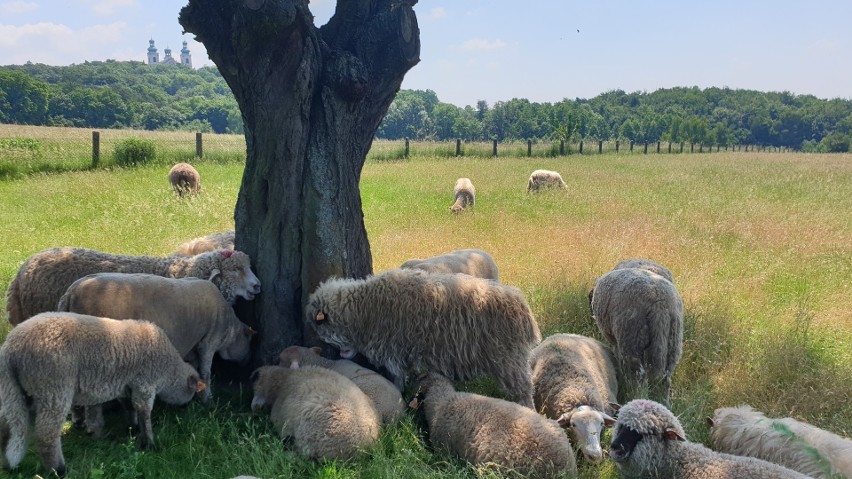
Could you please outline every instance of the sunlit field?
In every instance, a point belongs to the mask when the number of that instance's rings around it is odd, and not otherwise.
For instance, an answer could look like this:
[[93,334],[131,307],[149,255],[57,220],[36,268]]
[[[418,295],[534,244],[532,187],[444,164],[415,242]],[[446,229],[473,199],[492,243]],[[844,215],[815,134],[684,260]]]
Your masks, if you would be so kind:
[[[791,153],[716,152],[710,154],[612,154],[557,157],[455,157],[439,154],[402,161],[372,156],[364,166],[361,185],[365,216],[376,272],[395,267],[408,258],[429,256],[460,248],[481,248],[492,254],[500,267],[501,282],[522,288],[545,335],[567,331],[599,337],[589,310],[587,294],[595,279],[626,257],[652,258],[672,270],[685,308],[685,353],[674,377],[672,410],[680,416],[690,440],[707,442],[709,432],[704,420],[717,407],[747,403],[771,415],[789,415],[846,436],[852,436],[852,290],[852,154],[810,155]],[[173,408],[158,404],[154,409],[156,451],[138,451],[120,415],[107,417],[110,436],[96,441],[69,427],[62,440],[70,478],[197,477],[219,479],[248,473],[264,478],[437,478],[514,477],[510,471],[467,465],[429,447],[421,418],[413,414],[384,432],[380,441],[358,460],[315,464],[296,457],[276,435],[267,416],[250,413],[251,391],[221,387],[213,405]],[[241,161],[204,161],[197,163],[204,190],[199,197],[181,200],[172,193],[167,178],[170,160],[144,167],[27,175],[0,181],[3,251],[0,261],[0,288],[3,292],[25,258],[48,247],[73,245],[120,253],[167,255],[185,239],[233,228],[233,211],[243,169]],[[558,170],[568,185],[567,190],[527,194],[528,173],[539,168]],[[476,206],[471,212],[449,213],[456,178],[469,177],[476,187]],[[45,473],[32,444],[23,465],[9,477],[26,478]],[[579,459],[581,478],[616,478],[612,462],[592,466]],[[476,390],[492,390],[478,381],[464,386]],[[8,331],[4,308],[0,338]]]

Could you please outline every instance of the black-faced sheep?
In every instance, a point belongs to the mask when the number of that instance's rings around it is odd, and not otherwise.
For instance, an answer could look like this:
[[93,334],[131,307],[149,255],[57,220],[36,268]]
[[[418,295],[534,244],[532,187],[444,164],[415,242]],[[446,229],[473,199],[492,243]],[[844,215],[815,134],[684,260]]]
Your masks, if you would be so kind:
[[178,250],[172,255],[179,256],[192,256],[211,251],[215,251],[221,249],[234,250],[235,238],[235,231],[226,231],[214,233],[207,236],[198,237],[183,243],[179,245]]
[[455,379],[469,379],[487,375],[495,378],[509,399],[533,408],[531,374],[528,362],[529,353],[542,337],[529,306],[519,289],[488,280],[457,274],[428,274],[418,270],[394,269],[381,274],[363,279],[330,279],[320,285],[309,298],[306,308],[306,319],[315,329],[320,339],[340,349],[341,356],[348,359],[360,352],[374,364],[384,366],[394,378],[395,385],[402,391],[406,372],[434,371]]
[[627,268],[612,271],[598,278],[593,291],[591,309],[599,330],[612,348],[621,382],[620,394],[627,399],[633,398],[638,388],[648,387],[650,398],[668,404],[672,376],[682,354],[683,340],[683,305],[680,296],[672,283],[663,277],[648,270],[637,268]]
[[552,477],[566,472],[572,477],[576,476],[576,460],[569,439],[556,421],[544,417],[532,410],[511,402],[470,393],[456,391],[450,381],[441,375],[429,373],[420,382],[418,395],[423,395],[422,405],[428,425],[430,442],[435,446],[474,464],[492,462],[511,469],[525,476],[536,477]]
[[183,196],[184,194],[191,195],[197,193],[201,190],[201,182],[199,173],[193,166],[185,162],[181,162],[174,165],[170,170],[168,174],[169,181],[175,193],[179,196]]
[[588,460],[598,463],[604,458],[600,443],[600,436],[604,427],[611,426],[615,420],[606,413],[613,413],[617,395],[617,381],[610,350],[606,345],[588,337],[571,334],[556,334],[547,338],[534,349],[530,357],[536,409],[570,430],[573,439]]
[[852,440],[845,438],[803,422],[790,418],[768,418],[762,413],[747,406],[716,409],[713,417],[711,434],[713,448],[721,452],[738,455],[749,456],[779,464],[815,478],[834,479],[840,477],[852,478]]
[[405,413],[405,406],[400,391],[388,380],[376,372],[366,368],[346,359],[334,360],[322,357],[320,348],[310,348],[298,346],[290,346],[282,351],[279,356],[279,365],[286,368],[309,366],[315,366],[329,369],[338,373],[349,379],[365,393],[372,401],[384,424],[388,424],[400,418]]
[[538,191],[545,188],[565,188],[567,187],[561,176],[558,172],[547,170],[534,170],[529,177],[527,192]]
[[151,410],[156,396],[170,404],[184,404],[205,387],[196,370],[184,362],[161,328],[146,321],[120,321],[70,313],[49,312],[38,315],[12,329],[0,350],[0,445],[5,448],[9,468],[17,467],[25,454],[30,415],[34,416],[37,447],[45,468],[55,470],[60,476],[66,472],[60,437],[63,425],[72,406],[88,406],[123,397],[129,398],[138,416],[141,429],[140,443],[144,447],[153,445]]
[[254,396],[251,407],[256,410],[266,405],[271,405],[271,419],[281,437],[292,439],[294,448],[299,454],[312,459],[347,459],[376,441],[381,425],[381,421],[371,401],[353,382],[336,372],[323,368],[311,366],[288,368],[277,366],[263,366],[252,374]]
[[649,400],[640,399],[629,402],[619,410],[618,419],[613,430],[610,456],[615,462],[621,476],[626,478],[703,479],[803,479],[807,476],[778,465],[757,459],[714,452],[700,444],[688,442],[680,422],[670,411],[660,404]]
[[456,213],[462,211],[468,207],[474,207],[475,203],[475,189],[470,179],[466,178],[458,178],[454,187],[454,204],[449,207],[450,211]]
[[238,251],[221,250],[190,257],[161,257],[116,255],[89,249],[66,247],[46,250],[30,256],[21,267],[9,286],[7,293],[7,307],[10,324],[15,325],[38,313],[55,310],[60,298],[74,281],[86,275],[103,272],[144,273],[173,278],[194,277],[211,280],[218,288],[227,302],[233,304],[239,296],[251,301],[260,291],[260,282],[251,269],[248,255]]
[[448,253],[424,259],[408,259],[399,268],[412,269],[419,269],[431,273],[461,273],[486,279],[498,280],[498,267],[491,255],[479,249],[464,249],[452,251]]

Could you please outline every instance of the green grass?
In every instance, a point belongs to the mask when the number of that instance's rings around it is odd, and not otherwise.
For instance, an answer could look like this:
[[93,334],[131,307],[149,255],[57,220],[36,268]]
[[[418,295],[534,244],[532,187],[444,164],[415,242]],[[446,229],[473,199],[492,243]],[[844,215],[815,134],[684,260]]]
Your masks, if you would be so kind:
[[[849,299],[852,268],[852,156],[725,152],[711,155],[578,155],[556,158],[434,156],[403,161],[369,158],[361,175],[364,211],[376,272],[397,266],[405,260],[472,246],[491,252],[500,267],[501,281],[522,288],[545,334],[571,332],[599,336],[590,316],[586,294],[596,278],[626,257],[649,257],[672,269],[685,306],[685,353],[674,378],[673,405],[691,440],[707,441],[708,430],[704,420],[717,407],[747,403],[771,416],[790,415],[848,437],[852,432],[852,312]],[[512,477],[493,468],[469,466],[428,447],[420,418],[409,417],[384,432],[379,443],[358,460],[344,463],[311,463],[294,456],[275,435],[267,416],[249,413],[250,392],[217,387],[218,400],[210,407],[193,404],[186,408],[154,407],[157,451],[137,451],[119,416],[108,417],[112,435],[97,441],[71,429],[62,437],[71,478],[178,477],[229,478],[242,473],[265,477],[369,478],[378,477],[447,478]],[[28,255],[53,246],[73,245],[129,254],[169,254],[183,240],[233,227],[233,209],[242,173],[241,162],[198,162],[204,190],[198,197],[180,200],[172,193],[167,180],[168,164],[57,174],[36,174],[12,181],[0,181],[0,211],[5,254],[0,259],[0,293]],[[529,195],[525,190],[529,173],[538,167],[560,171],[569,188]],[[449,214],[455,179],[469,176],[477,189],[475,210],[456,215]],[[32,446],[21,468],[9,477],[24,479],[43,472]],[[592,467],[580,461],[581,478],[616,478],[612,463]],[[464,387],[488,392],[494,385],[474,381]],[[1,321],[0,338],[9,326]]]

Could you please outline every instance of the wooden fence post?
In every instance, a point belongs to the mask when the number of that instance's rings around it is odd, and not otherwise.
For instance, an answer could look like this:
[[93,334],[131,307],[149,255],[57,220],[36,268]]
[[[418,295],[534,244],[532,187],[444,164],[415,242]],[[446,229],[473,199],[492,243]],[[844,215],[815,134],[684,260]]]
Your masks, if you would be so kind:
[[405,138],[404,149],[404,157],[405,159],[409,159],[409,139],[407,138]]
[[604,141],[600,140],[598,142],[598,153],[601,154],[602,152],[602,148],[603,142]]
[[100,138],[99,131],[92,131],[92,167],[97,168],[99,164],[100,150]]
[[690,153],[694,153],[694,142],[691,142],[690,145]]
[[198,158],[202,158],[203,156],[202,141],[202,133],[197,131],[196,136],[196,157]]
[[493,157],[497,157],[498,155],[498,142],[495,138],[493,141],[492,152]]
[[532,142],[533,141],[529,140],[527,142],[527,156],[530,157],[532,156]]
[[670,140],[668,143],[668,153],[671,154],[672,150],[672,144]]
[[619,153],[620,145],[620,141],[618,140],[616,140],[615,149],[617,155]]
[[564,156],[565,152],[564,147],[564,139],[560,141],[559,154],[560,156]]
[[699,144],[699,153],[703,153],[703,144]]
[[581,140],[579,144],[579,154],[582,154],[583,152],[583,143],[585,143]]
[[684,147],[684,143],[686,143],[682,141],[680,144],[680,148],[679,152],[682,153],[683,153]]
[[648,150],[648,143],[646,142],[644,143],[643,154],[647,154]]
[[657,154],[661,153],[660,152],[660,146],[661,142],[659,141],[657,141],[656,150]]
[[461,155],[461,141],[462,140],[458,139],[456,141],[456,157],[460,157]]
[[630,140],[629,149],[630,153],[633,153],[634,147],[634,141],[632,140]]

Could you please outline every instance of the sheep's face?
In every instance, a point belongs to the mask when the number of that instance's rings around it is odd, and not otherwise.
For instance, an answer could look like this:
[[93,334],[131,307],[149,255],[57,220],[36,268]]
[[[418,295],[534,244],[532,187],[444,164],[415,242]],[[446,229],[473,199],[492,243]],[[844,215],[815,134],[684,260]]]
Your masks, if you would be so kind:
[[250,268],[250,260],[247,254],[238,251],[220,250],[216,253],[221,254],[220,268],[212,271],[209,279],[219,288],[228,303],[233,305],[237,297],[241,297],[247,300],[252,300],[261,290],[260,281]]
[[609,455],[615,462],[622,477],[666,477],[668,468],[667,453],[675,441],[685,441],[682,428],[674,415],[663,406],[653,401],[640,399],[632,401],[619,410],[619,418],[614,427]]
[[558,423],[562,426],[568,428],[574,441],[579,447],[586,459],[593,463],[597,463],[603,460],[603,451],[600,444],[601,433],[604,428],[613,425],[615,420],[609,416],[588,406],[583,405],[568,413],[564,414],[558,419]]
[[194,368],[186,363],[182,363],[177,373],[172,379],[172,381],[157,393],[157,397],[169,404],[178,405],[182,405],[188,403],[196,393],[202,393],[207,387],[206,383],[200,380],[200,376]]
[[274,404],[278,397],[282,384],[286,379],[289,373],[289,369],[276,366],[264,366],[255,370],[250,377],[254,394],[251,406],[253,411],[257,411],[267,404]]
[[341,357],[345,359],[352,359],[358,352],[353,342],[346,326],[339,318],[335,318],[329,311],[323,307],[322,302],[316,291],[311,297],[306,308],[306,320],[315,330],[320,339],[326,343],[339,349]]
[[238,327],[232,328],[229,337],[225,341],[222,348],[217,351],[223,360],[236,361],[245,364],[250,357],[251,349],[251,337],[256,333],[253,329],[241,322]]
[[284,349],[279,355],[279,366],[287,368],[296,368],[303,364],[313,364],[313,360],[317,359],[321,357],[321,348],[315,347],[311,348],[299,346],[291,346]]

